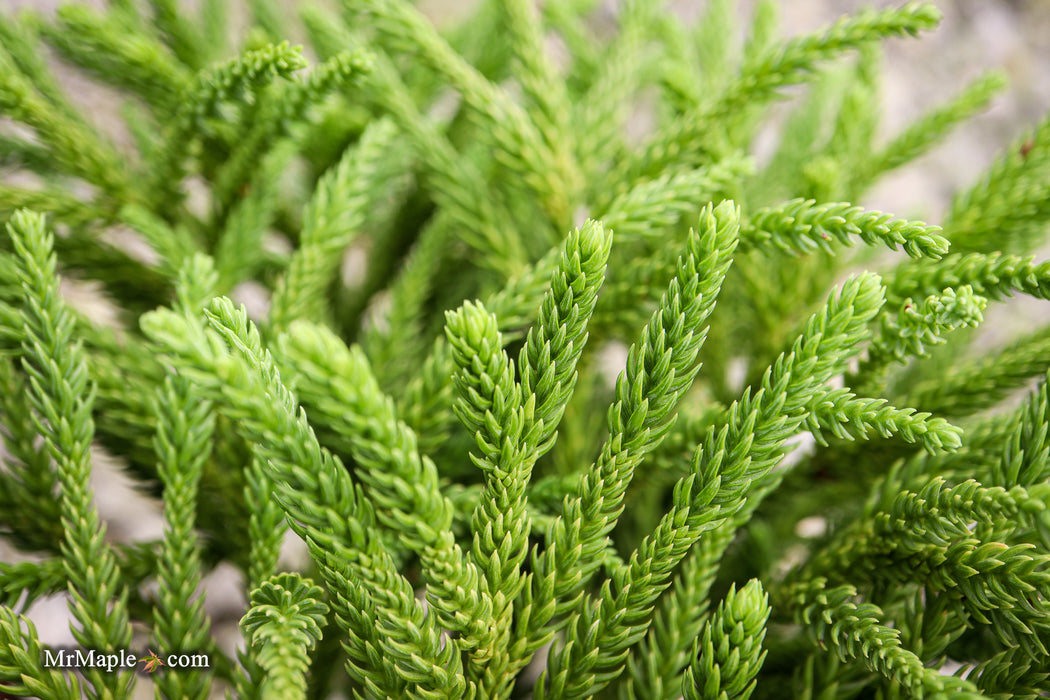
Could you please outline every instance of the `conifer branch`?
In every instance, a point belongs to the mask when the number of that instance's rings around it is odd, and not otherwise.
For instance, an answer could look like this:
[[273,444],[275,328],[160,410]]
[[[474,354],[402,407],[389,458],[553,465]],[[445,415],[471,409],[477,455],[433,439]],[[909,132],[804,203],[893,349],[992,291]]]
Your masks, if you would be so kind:
[[814,575],[837,579],[922,583],[928,591],[952,595],[976,622],[987,625],[1007,645],[1022,645],[1034,658],[1042,654],[1050,627],[1050,612],[1044,602],[1050,589],[1050,556],[1031,552],[1035,545],[982,540],[971,531],[971,522],[988,523],[999,517],[1014,517],[1038,505],[1021,489],[984,488],[974,480],[949,488],[941,478],[934,478],[918,493],[905,491],[897,496],[889,509],[857,522],[851,533],[838,537],[838,542],[816,556],[807,570]]
[[[58,109],[37,90],[30,77],[19,71],[11,55],[5,47],[0,46],[0,111],[7,117],[31,127],[39,139],[48,146],[56,161],[67,173],[84,178],[118,200],[128,195],[131,188],[124,168],[114,149],[82,122],[71,118],[62,110]],[[16,206],[36,206],[27,201]]]
[[[449,424],[454,421],[452,414],[452,393],[445,379],[451,372],[451,357],[447,345],[439,340],[432,347],[416,377],[410,383],[400,403],[403,420],[415,429],[422,445],[427,445],[432,440],[441,440]],[[509,279],[505,286],[485,300],[485,307],[496,317],[505,343],[521,337],[524,329],[536,321],[537,310],[561,256],[562,246],[556,246],[540,259]],[[627,245],[652,232],[649,226],[634,226],[635,195],[629,194],[623,200],[623,208],[611,206],[603,220],[623,224],[616,238],[620,245]],[[612,297],[633,295],[636,290],[628,285],[609,285],[605,291]],[[663,223],[677,212],[695,206],[671,202],[655,206],[668,208],[668,219],[656,219]],[[687,187],[701,177],[700,170],[671,179]],[[637,190],[637,204],[643,206],[647,185],[643,184]],[[660,264],[669,268],[668,279],[674,274],[675,264],[673,260],[668,265]],[[683,200],[692,198],[683,188]]]
[[[571,164],[574,134],[570,127],[571,107],[566,86],[546,50],[540,13],[530,0],[502,0],[497,5],[510,41],[510,47],[517,65],[514,72],[528,102],[528,114],[546,144],[556,156],[556,161]],[[570,173],[574,179],[579,177],[579,173]]]
[[312,416],[318,416],[332,428],[348,437],[348,450],[363,468],[359,474],[380,523],[401,537],[407,548],[421,556],[428,585],[428,600],[441,617],[444,626],[467,635],[464,646],[473,646],[491,623],[491,611],[482,593],[480,575],[456,542],[451,531],[453,509],[451,501],[442,495],[434,464],[419,452],[413,431],[398,420],[392,401],[381,392],[362,352],[357,347],[349,349],[328,330],[298,321],[280,341],[280,357],[294,373]]
[[161,39],[171,50],[178,59],[192,69],[199,70],[204,67],[204,61],[214,49],[206,40],[212,37],[198,31],[187,17],[180,11],[176,0],[150,0],[155,28]]
[[1050,386],[1045,377],[1035,391],[1028,396],[1024,405],[1020,410],[1020,419],[1014,422],[1015,427],[1008,438],[1001,458],[992,468],[992,483],[1009,488],[1015,485],[1030,487],[1044,482],[1050,470]]
[[223,101],[249,95],[280,77],[285,77],[306,65],[299,48],[290,47],[287,42],[252,51],[198,74],[196,85],[190,89],[190,93],[180,116],[180,123],[184,120],[189,121],[184,126],[188,128],[213,115],[216,109]]
[[343,90],[357,83],[370,68],[371,57],[362,51],[344,51],[315,66],[305,78],[275,85],[262,96],[262,104],[248,133],[242,136],[217,177],[214,195],[221,204],[228,205],[233,201],[238,189],[251,180],[251,172],[265,153],[299,121],[303,119],[308,108],[324,99],[330,93]]
[[883,244],[895,250],[900,246],[913,258],[927,257],[938,259],[948,251],[948,241],[938,234],[940,227],[927,225],[921,222],[907,222],[877,211],[870,211],[845,203],[818,204],[813,200],[796,199],[779,206],[764,209],[751,216],[748,222],[742,226],[742,239],[751,245],[760,246],[771,243],[782,250],[807,253],[817,249],[832,252],[831,240],[848,247],[853,245],[852,237],[856,236],[869,245]]
[[708,596],[712,563],[700,555],[699,549],[707,539],[703,538],[684,558],[670,587],[659,599],[648,631],[628,658],[628,671],[619,687],[619,697],[625,700],[640,700],[645,697],[654,700],[675,700],[682,692],[680,678],[694,656],[692,647],[703,629],[709,602]]
[[306,674],[310,664],[309,652],[322,637],[322,626],[329,607],[321,600],[323,592],[321,588],[293,573],[287,573],[270,578],[252,591],[250,608],[242,620],[241,625],[253,648],[262,645],[255,657],[266,674],[259,692],[263,700],[306,699]]
[[204,127],[204,121],[214,115],[220,104],[231,99],[253,100],[255,92],[280,77],[286,77],[307,65],[300,52],[284,43],[246,53],[217,66],[200,72],[194,82],[181,97],[179,110],[168,127],[160,151],[161,159],[155,166],[155,172],[150,189],[162,196],[172,196],[183,177],[183,162],[187,152],[187,145],[197,138]]
[[752,170],[750,161],[742,157],[728,157],[716,163],[690,170],[665,175],[641,182],[612,201],[600,217],[604,226],[617,234],[618,241],[657,235],[666,228],[688,217],[697,216],[705,203],[716,199],[716,195],[726,191],[729,184]]
[[[672,508],[630,558],[603,587],[598,601],[584,600],[583,613],[572,618],[570,633],[577,643],[552,656],[548,671],[552,694],[579,698],[600,688],[621,673],[628,648],[648,630],[655,600],[666,587],[673,569],[703,534],[724,524],[746,505],[752,510],[757,504],[754,484],[761,484],[783,455],[783,444],[805,420],[807,402],[845,361],[865,334],[865,326],[882,304],[882,288],[874,274],[849,280],[824,309],[813,316],[789,355],[784,353],[765,375],[762,389],[751,396],[749,391],[728,410],[723,429],[710,432],[704,445],[695,452],[691,473],[676,483]],[[597,625],[597,632],[583,635],[591,625]]]
[[317,322],[324,320],[322,311],[325,294],[338,269],[338,262],[344,249],[360,232],[368,214],[389,181],[395,177],[395,166],[403,164],[390,153],[397,132],[389,122],[381,121],[370,127],[355,147],[347,150],[334,169],[322,176],[305,213],[299,248],[293,256],[273,295],[270,316],[271,331],[276,335],[285,330],[293,320],[300,319]]
[[[399,404],[399,412],[406,423],[414,429],[424,449],[434,441],[444,441],[444,435],[456,419],[453,413],[453,390],[446,380],[453,372],[452,354],[443,337],[433,343],[418,373],[410,382]],[[504,343],[522,337],[524,330],[535,322],[542,300],[561,258],[564,245],[552,247],[546,255],[510,279],[505,286],[487,299],[483,305],[497,318]],[[631,240],[629,236],[617,237],[620,242]]]
[[483,256],[482,263],[510,278],[518,274],[525,263],[526,256],[519,234],[504,223],[509,219],[500,203],[478,195],[485,190],[483,175],[470,159],[462,158],[444,135],[420,113],[407,89],[388,58],[377,54],[370,75],[376,100],[388,111],[399,127],[409,138],[417,156],[427,167],[437,203],[464,229],[467,239]]
[[54,173],[55,169],[47,148],[26,139],[4,135],[0,135],[0,164],[6,167],[22,167],[40,174]]
[[[355,490],[341,464],[319,445],[303,413],[281,381],[270,355],[262,347],[258,332],[228,300],[218,298],[206,312],[212,326],[239,355],[217,368],[224,376],[223,393],[255,437],[277,489],[276,495],[296,532],[306,540],[316,561],[325,569],[330,582],[338,581],[328,558],[320,555],[335,548],[341,557],[353,562],[352,573],[368,584],[383,628],[388,626],[392,636],[382,639],[382,646],[404,681],[411,687],[410,694],[436,692],[466,695],[468,688],[459,667],[457,644],[442,644],[434,617],[426,615],[414,597],[409,583],[397,572],[390,554],[381,547],[371,527],[372,509]],[[346,523],[334,529],[330,513],[339,513]],[[308,473],[303,471],[303,465],[315,465]],[[360,554],[350,549],[357,544]]]
[[176,277],[186,260],[201,250],[202,246],[185,228],[172,226],[141,205],[129,204],[122,208],[119,213],[120,219],[139,233],[159,256],[161,269],[170,277]]
[[822,434],[822,429],[830,429],[836,437],[847,440],[866,439],[870,431],[875,430],[884,438],[897,434],[910,443],[918,443],[931,454],[943,451],[953,451],[961,448],[963,431],[942,418],[933,418],[930,413],[918,412],[912,408],[899,409],[892,406],[884,399],[874,399],[862,398],[845,389],[836,389],[822,396],[811,405],[807,427],[821,445],[828,445]]
[[[625,697],[642,696],[647,688],[666,688],[667,678],[675,678],[685,666],[684,636],[675,636],[670,626],[673,620],[685,618],[684,629],[696,629],[702,611],[693,606],[704,603],[721,559],[737,528],[746,520],[777,481],[769,471],[784,455],[784,442],[807,419],[805,396],[815,399],[823,394],[821,386],[843,367],[851,351],[865,336],[864,327],[882,305],[882,293],[873,276],[851,280],[822,312],[810,319],[806,329],[834,327],[834,331],[818,336],[808,331],[766,372],[761,390],[752,397],[749,390],[715,422],[723,428],[709,430],[702,449],[693,454],[693,473],[707,474],[708,481],[721,470],[722,486],[714,500],[726,504],[720,508],[711,506],[706,516],[710,521],[708,535],[700,537],[680,577],[657,613],[657,622],[667,626],[650,631],[642,648],[657,650],[654,662],[668,674],[660,674],[661,681],[651,682],[655,675],[637,670],[624,689]],[[855,303],[852,317],[843,313]],[[745,500],[744,491],[750,487],[753,493]],[[805,339],[819,337],[819,341],[806,344]]]
[[919,406],[945,416],[966,416],[994,405],[1012,391],[1021,388],[1033,378],[1043,373],[1050,364],[1050,329],[1041,329],[1018,340],[995,354],[978,357],[953,365],[948,372],[939,376],[936,380],[928,379],[909,389],[900,403]]
[[49,214],[55,221],[74,226],[82,226],[99,218],[108,218],[110,215],[108,207],[99,203],[81,201],[62,190],[55,187],[46,187],[39,189],[29,190],[18,187],[0,185],[0,210],[6,218],[19,209],[28,209]]
[[[579,134],[576,145],[577,157],[587,173],[601,173],[623,155],[623,131],[626,124],[630,102],[627,98],[640,88],[647,65],[652,62],[645,50],[645,41],[655,20],[656,3],[649,0],[626,0],[620,7],[618,36],[604,55],[594,59],[596,64],[594,78],[587,91],[575,105],[573,115]],[[612,190],[607,183],[615,183],[614,187],[622,184],[606,175],[598,177],[590,192],[600,198]]]
[[571,220],[571,203],[576,187],[565,167],[570,164],[563,158],[559,161],[545,142],[536,126],[506,92],[491,83],[450,47],[424,16],[411,6],[389,0],[345,0],[349,8],[360,7],[368,13],[376,28],[387,36],[401,49],[415,50],[426,63],[459,90],[479,125],[492,139],[497,160],[532,189],[553,224],[560,227]]
[[1029,657],[1023,648],[1013,647],[1002,651],[972,668],[967,677],[985,696],[993,698],[1038,698],[1050,677],[1050,672]]
[[763,664],[766,654],[762,649],[762,642],[765,636],[765,624],[769,614],[768,598],[759,582],[753,579],[738,592],[733,585],[718,609],[706,623],[692,660],[682,683],[682,692],[685,700],[748,700],[756,684],[754,679]]
[[[90,484],[91,465],[90,446],[94,431],[91,409],[93,389],[89,382],[82,345],[73,338],[73,317],[61,300],[51,234],[46,231],[43,215],[19,210],[7,226],[20,262],[19,275],[26,294],[26,334],[23,344],[23,364],[29,380],[29,394],[37,427],[57,468],[58,480],[61,491],[61,519],[65,536],[63,546],[71,612],[81,627],[73,632],[81,645],[106,651],[126,648],[132,639],[127,607],[127,590],[123,584],[112,549],[104,541],[105,530],[94,507]],[[133,678],[126,672],[104,674],[95,669],[86,674],[96,697],[126,692]]]
[[941,13],[930,3],[910,2],[900,7],[878,10],[870,9],[851,16],[844,16],[823,30],[787,41],[783,45],[754,58],[745,64],[741,76],[719,99],[722,109],[728,109],[756,99],[766,99],[780,89],[803,81],[816,69],[817,64],[844,51],[861,46],[874,38],[910,35],[915,37],[920,31],[933,29],[941,19]]
[[275,488],[262,463],[262,458],[254,453],[247,471],[244,499],[250,513],[248,531],[251,542],[247,580],[249,591],[259,586],[277,571],[277,565],[281,547],[287,529],[284,514],[274,498]]
[[1035,263],[1034,258],[997,253],[950,254],[939,263],[923,260],[908,262],[897,267],[887,284],[887,296],[891,303],[903,302],[908,297],[919,297],[937,293],[946,288],[958,288],[964,285],[971,287],[973,293],[993,301],[1001,301],[1012,296],[1018,291],[1039,299],[1050,299],[1050,261]]
[[287,167],[294,153],[290,146],[273,148],[263,159],[253,177],[246,196],[234,205],[225,221],[214,250],[214,255],[220,290],[229,291],[240,282],[255,275],[263,257],[263,243],[264,237],[276,214],[279,177]]
[[[366,327],[361,342],[381,386],[388,391],[397,390],[403,398],[409,385],[414,383],[417,375],[415,362],[425,362],[430,360],[429,352],[434,344],[424,329],[429,315],[427,303],[436,290],[436,271],[452,237],[446,215],[434,220],[423,230],[390,288],[390,306],[385,317],[385,324],[374,323]],[[417,427],[419,422],[407,418],[405,408],[419,408],[415,402],[402,400],[398,407],[399,415],[410,425]],[[444,385],[445,376],[436,381]],[[417,429],[417,438],[421,437]]]
[[520,383],[515,381],[513,365],[503,352],[496,319],[479,306],[467,305],[449,319],[448,337],[458,369],[455,379],[460,395],[456,413],[474,436],[479,452],[471,456],[486,475],[486,487],[471,524],[475,535],[471,558],[484,574],[484,582],[494,603],[495,630],[487,640],[491,647],[479,649],[479,693],[501,697],[531,653],[527,640],[499,655],[499,647],[507,648],[512,628],[512,605],[528,582],[519,569],[526,556],[532,524],[528,515],[526,491],[535,461],[551,448],[556,430],[575,385],[576,367],[587,339],[586,328],[597,299],[611,245],[611,236],[605,233],[601,225],[593,221],[569,235],[560,264],[542,304],[536,325],[531,329],[519,357]]
[[1050,118],[1046,118],[1028,135],[1014,143],[973,188],[955,197],[945,223],[946,230],[955,250],[962,253],[1000,251],[1024,254],[1029,251],[1046,229],[1046,221],[1050,213],[1050,188],[1042,175],[1050,162]]
[[743,105],[753,105],[775,99],[782,88],[810,80],[820,63],[845,51],[855,48],[877,37],[915,35],[919,31],[932,28],[939,22],[940,14],[932,4],[911,2],[901,7],[878,11],[872,10],[845,17],[821,31],[784,42],[781,46],[772,46],[755,55],[744,65],[741,73],[720,96],[704,108],[681,116],[659,131],[646,147],[642,155],[631,164],[630,173],[635,177],[655,174],[663,169],[674,159],[687,162],[693,161],[711,147],[708,134],[711,121],[721,119]]
[[143,98],[153,110],[160,112],[177,107],[177,98],[190,86],[192,75],[164,45],[138,28],[133,20],[120,12],[111,11],[104,14],[80,4],[64,4],[58,9],[55,25],[43,24],[43,32],[48,41],[66,58],[91,72],[96,77],[133,92]]
[[816,579],[808,587],[802,588],[796,593],[797,617],[821,648],[831,648],[842,660],[855,659],[861,661],[870,669],[899,684],[905,690],[912,693],[975,699],[981,696],[972,683],[952,676],[942,676],[934,669],[925,668],[919,658],[900,645],[900,631],[881,624],[882,610],[872,603],[856,602],[857,592],[853,586],[845,585],[832,588],[822,579]]
[[68,585],[64,564],[61,558],[53,557],[39,563],[29,562],[22,562],[15,564],[0,563],[0,604],[15,610],[25,610],[43,596],[59,594],[65,591]]
[[0,358],[0,417],[3,421],[2,432],[5,471],[0,474],[0,528],[4,535],[23,548],[41,551],[58,551],[63,538],[60,503],[53,496],[58,483],[47,449],[36,444],[37,431],[25,382],[8,357]]
[[[731,203],[724,203],[715,210],[709,206],[700,216],[700,230],[691,234],[686,258],[679,262],[678,274],[671,283],[649,325],[643,331],[641,344],[632,348],[626,369],[617,382],[617,402],[611,407],[608,416],[611,438],[604,444],[600,458],[582,480],[577,494],[566,500],[562,517],[555,520],[547,535],[548,549],[534,560],[533,597],[541,601],[549,597],[555,602],[551,610],[559,616],[578,606],[585,585],[600,563],[609,534],[622,510],[622,499],[635,465],[658,444],[673,422],[675,404],[698,370],[694,359],[707,333],[702,326],[710,313],[736,244],[738,215]],[[551,667],[552,693],[558,695],[566,679],[558,676],[558,668],[573,668],[567,657],[557,654]],[[571,691],[577,694],[589,686],[582,682]],[[603,654],[615,659],[620,654],[603,648]],[[572,671],[582,675],[587,671],[579,666]]]
[[884,314],[880,320],[880,330],[873,340],[867,358],[862,362],[850,381],[861,381],[865,387],[871,384],[885,371],[887,364],[893,361],[905,363],[909,357],[929,357],[928,347],[945,343],[944,334],[962,327],[977,327],[983,320],[983,311],[987,303],[985,298],[974,293],[972,286],[964,285],[957,289],[946,288],[939,294],[930,295],[921,304],[914,304],[910,298],[905,300],[895,318],[889,314]]
[[[195,401],[189,383],[182,379],[168,377],[156,404],[157,431],[154,441],[158,457],[158,473],[165,484],[164,501],[166,527],[163,549],[159,560],[158,593],[155,614],[154,640],[158,648],[171,651],[196,651],[210,647],[209,622],[203,610],[203,600],[196,595],[201,579],[200,545],[194,527],[198,487],[204,463],[209,457],[214,418],[209,401]],[[157,686],[165,698],[206,698],[210,683],[210,673],[169,673],[158,677]]]
[[82,697],[80,684],[77,677],[59,669],[43,668],[44,647],[39,643],[35,627],[30,620],[13,612],[6,607],[0,606],[0,689],[13,695],[38,697],[47,700],[78,700]]
[[[716,210],[709,206],[700,216],[699,229],[691,234],[685,256],[679,263],[678,270],[653,317],[629,355],[627,368],[617,380],[617,402],[609,409],[608,420],[611,435],[602,448],[601,456],[584,478],[576,495],[567,500],[563,516],[548,535],[548,549],[536,562],[536,586],[550,586],[559,610],[567,610],[576,604],[576,595],[567,595],[580,590],[600,562],[599,553],[605,549],[606,538],[622,508],[622,498],[636,465],[657,445],[672,425],[677,398],[687,389],[699,368],[694,359],[707,334],[703,325],[710,314],[737,241],[738,215],[734,206],[725,202]],[[562,578],[573,568],[581,572],[568,582]]]
[[995,96],[1004,90],[1007,84],[1005,76],[998,72],[990,72],[979,77],[948,102],[926,113],[895,137],[876,154],[866,166],[866,177],[872,179],[915,159],[940,141],[957,125],[985,109]]
[[42,20],[32,12],[23,12],[15,15],[6,14],[4,22],[0,22],[0,46],[6,49],[12,61],[42,96],[56,109],[60,111],[65,118],[86,126],[84,116],[70,101],[45,57],[40,40]]
[[[16,609],[26,610],[42,597],[60,595],[67,592],[69,581],[63,560],[59,555],[38,562],[22,562],[15,564],[0,563],[0,604]],[[129,589],[139,585],[147,578],[153,575],[158,566],[158,555],[150,545],[119,545],[114,548],[121,573],[129,582]]]
[[[388,555],[372,546],[356,554],[341,542],[353,543],[363,539],[373,516],[338,459],[319,446],[301,411],[297,413],[294,400],[277,376],[271,362],[265,362],[258,370],[264,379],[252,381],[252,370],[226,357],[222,343],[191,316],[160,309],[142,318],[143,331],[179,364],[179,372],[230,403],[226,407],[240,423],[255,416],[246,425],[258,442],[258,454],[264,457],[283,510],[289,515],[290,524],[307,542],[334,597],[332,602],[340,623],[349,635],[344,646],[348,655],[347,668],[352,677],[396,696],[405,688],[389,659],[384,658],[375,624],[377,603],[365,592],[363,582],[390,576],[391,562]],[[360,562],[363,556],[368,559],[363,580],[356,569],[352,574],[350,562]],[[272,396],[251,390],[267,377]],[[326,514],[327,506],[342,516],[334,523]],[[249,351],[259,347],[253,336],[245,346]],[[334,551],[341,546],[349,556],[340,559]]]

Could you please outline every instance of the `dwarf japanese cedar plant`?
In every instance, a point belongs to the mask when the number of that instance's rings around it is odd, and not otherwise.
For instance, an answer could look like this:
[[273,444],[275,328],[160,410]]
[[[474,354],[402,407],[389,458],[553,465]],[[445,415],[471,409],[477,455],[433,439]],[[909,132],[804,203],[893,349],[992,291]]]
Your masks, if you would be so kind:
[[[595,1],[481,0],[460,23],[439,30],[409,1],[342,0],[340,7],[250,0],[248,29],[231,31],[226,1],[112,0],[104,10],[73,2],[52,16],[0,14],[0,218],[0,421],[5,451],[0,480],[0,532],[19,557],[0,565],[0,696],[128,698],[136,679],[131,667],[58,669],[25,611],[43,596],[66,595],[79,652],[139,651],[159,698],[510,698],[1038,698],[1050,691],[1050,325],[992,351],[976,349],[972,329],[1012,294],[1050,298],[1050,264],[1032,258],[1050,223],[1050,118],[1025,134],[933,225],[855,206],[878,178],[921,155],[992,100],[1005,81],[988,73],[893,136],[878,135],[880,40],[934,29],[940,13],[924,2],[853,14],[811,34],[780,39],[773,0],[759,1],[739,44],[733,2],[712,0],[693,27],[650,0],[623,0],[612,33],[594,25]],[[139,489],[162,506],[166,529],[157,542],[108,539],[92,493],[92,449],[110,452]],[[201,581],[222,562],[240,569],[247,603],[236,651],[216,643]],[[120,129],[104,128],[60,87],[52,56],[120,94]],[[117,313],[109,323],[80,309],[59,279],[94,282]],[[789,95],[795,101],[769,162],[754,159],[756,132]],[[292,572],[278,555],[288,539],[305,542],[308,562]],[[170,669],[172,653],[203,654],[208,668]],[[655,117],[641,137],[625,126],[641,108]],[[306,51],[283,42],[286,34],[308,38]]]

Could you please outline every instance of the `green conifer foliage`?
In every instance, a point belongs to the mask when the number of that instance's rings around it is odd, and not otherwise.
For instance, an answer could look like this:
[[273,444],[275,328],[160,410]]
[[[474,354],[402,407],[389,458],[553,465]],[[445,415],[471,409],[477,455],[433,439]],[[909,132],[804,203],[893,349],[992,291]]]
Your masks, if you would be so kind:
[[[880,41],[934,29],[941,15],[929,2],[859,11],[805,36],[778,37],[775,1],[758,2],[746,23],[729,0],[711,0],[693,25],[651,0],[624,0],[611,20],[595,0],[483,0],[440,28],[408,0],[201,0],[69,2],[53,14],[0,12],[0,538],[16,556],[0,563],[0,697],[130,699],[143,673],[58,668],[30,607],[49,595],[67,599],[77,649],[144,654],[157,698],[426,699],[1041,698],[1050,690],[1050,325],[1037,321],[990,352],[974,333],[1014,295],[1050,301],[1050,264],[1036,255],[1050,228],[1050,118],[1032,126],[931,224],[858,204],[882,175],[907,165],[993,101],[1006,83],[998,71],[985,74],[892,135],[878,129]],[[164,521],[156,540],[123,541],[99,511],[97,456],[104,451]],[[63,89],[57,66],[99,83],[122,103],[120,129],[104,128]],[[209,615],[206,582],[233,567],[247,602],[238,627]],[[777,102],[790,102],[772,158],[757,157],[756,138]],[[66,281],[94,284],[115,313],[106,321],[69,298]],[[175,670],[177,655],[204,655],[207,667]],[[639,135],[631,118],[642,109],[654,122]],[[282,554],[297,540],[306,546],[301,562]]]

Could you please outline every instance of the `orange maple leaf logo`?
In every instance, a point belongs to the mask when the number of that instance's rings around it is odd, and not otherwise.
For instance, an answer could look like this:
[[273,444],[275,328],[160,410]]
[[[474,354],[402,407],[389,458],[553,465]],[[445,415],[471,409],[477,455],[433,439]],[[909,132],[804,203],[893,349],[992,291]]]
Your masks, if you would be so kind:
[[139,661],[144,664],[144,672],[151,673],[155,671],[157,666],[163,666],[165,665],[153,650],[149,650],[149,654]]

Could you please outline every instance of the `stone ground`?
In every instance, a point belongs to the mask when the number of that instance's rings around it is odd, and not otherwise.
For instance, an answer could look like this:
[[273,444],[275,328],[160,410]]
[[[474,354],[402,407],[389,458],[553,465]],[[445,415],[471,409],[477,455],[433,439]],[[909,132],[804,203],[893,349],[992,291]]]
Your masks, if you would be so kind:
[[[943,146],[882,181],[861,204],[907,217],[939,222],[953,192],[970,184],[998,153],[1050,110],[1050,0],[956,0],[937,2],[946,17],[939,29],[918,39],[888,41],[883,86],[883,132],[890,135],[927,109],[950,97],[980,73],[993,67],[1007,72],[1011,85],[988,112],[958,130]],[[95,487],[99,510],[107,521],[109,537],[116,540],[149,540],[162,536],[162,524],[156,506],[135,493],[108,456],[97,453]],[[236,622],[243,610],[244,599],[238,574],[230,569],[213,572],[206,582],[208,611],[214,618],[221,646],[229,650],[238,640]],[[784,0],[781,11],[783,31],[789,35],[812,30],[844,13],[868,4],[854,0]],[[39,602],[29,610],[46,644],[73,645],[64,596]],[[1050,320],[1048,304],[1025,301],[989,314],[995,338],[1031,326],[1034,319]],[[74,76],[65,76],[70,89],[98,115],[115,115],[110,94]],[[462,11],[462,4],[452,0],[424,0],[421,4],[438,22]],[[58,0],[0,0],[0,14],[27,6],[51,11]],[[704,2],[679,0],[671,4],[686,18],[702,13]],[[16,554],[0,545],[0,561],[13,561]],[[140,683],[138,697],[150,697],[149,683]],[[742,16],[747,16],[751,1],[740,2]],[[302,553],[290,546],[288,556],[293,559]],[[877,7],[900,3],[876,2]],[[133,647],[144,648],[144,638]],[[1041,255],[1050,257],[1050,248]]]

